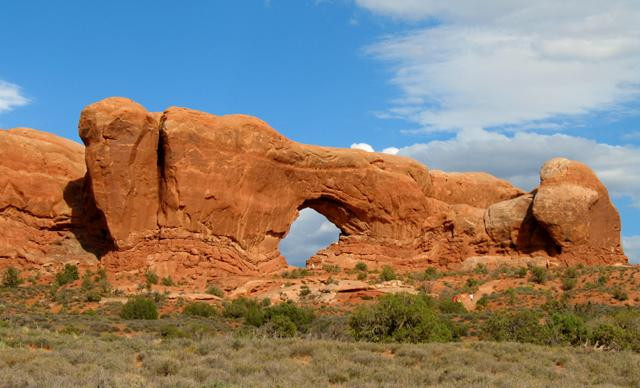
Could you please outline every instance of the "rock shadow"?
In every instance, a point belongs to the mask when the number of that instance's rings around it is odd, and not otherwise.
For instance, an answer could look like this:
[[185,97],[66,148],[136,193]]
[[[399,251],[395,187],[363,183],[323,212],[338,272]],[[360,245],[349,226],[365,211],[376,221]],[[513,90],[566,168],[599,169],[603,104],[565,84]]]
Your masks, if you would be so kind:
[[80,243],[83,249],[95,255],[99,260],[110,251],[115,250],[115,246],[112,238],[109,232],[104,214],[97,208],[91,186],[88,173],[85,177],[69,182],[65,188],[63,194],[63,198],[72,210],[72,216],[70,230]]

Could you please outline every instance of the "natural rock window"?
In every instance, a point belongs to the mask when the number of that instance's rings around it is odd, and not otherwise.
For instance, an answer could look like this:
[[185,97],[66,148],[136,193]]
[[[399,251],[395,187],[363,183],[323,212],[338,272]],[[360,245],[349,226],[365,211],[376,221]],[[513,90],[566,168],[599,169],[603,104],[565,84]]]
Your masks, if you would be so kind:
[[301,209],[299,216],[293,223],[288,234],[280,243],[279,248],[281,253],[286,259],[289,265],[301,267],[305,267],[307,260],[317,252],[333,243],[338,241],[340,230],[324,216],[320,213],[310,208]]

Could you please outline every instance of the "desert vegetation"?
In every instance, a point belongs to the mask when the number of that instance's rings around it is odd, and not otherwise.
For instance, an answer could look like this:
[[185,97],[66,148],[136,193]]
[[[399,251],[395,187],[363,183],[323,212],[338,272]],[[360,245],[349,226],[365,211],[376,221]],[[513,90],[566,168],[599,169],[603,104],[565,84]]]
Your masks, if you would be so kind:
[[[420,273],[394,273],[393,281],[413,284],[418,293],[403,292],[361,297],[360,303],[332,305],[315,304],[309,287],[301,289],[299,302],[246,297],[227,298],[219,285],[209,284],[205,290],[217,299],[198,301],[171,298],[158,287],[177,287],[161,280],[133,295],[124,295],[109,283],[105,272],[83,272],[70,265],[63,268],[48,281],[27,280],[15,269],[4,270],[0,292],[0,381],[7,386],[250,386],[413,386],[436,385],[449,386],[526,385],[543,386],[562,379],[569,386],[604,384],[626,386],[640,385],[640,312],[635,306],[637,268],[579,267],[564,269],[480,268],[465,272],[447,272],[430,268]],[[389,269],[372,270],[359,264],[349,271],[321,268],[322,273],[357,278],[365,274],[374,285],[389,278]],[[474,309],[468,309],[451,295],[476,292],[498,280],[507,285],[479,296]],[[281,274],[288,281],[309,281],[315,274],[307,269]],[[140,275],[148,280],[149,272]],[[439,287],[439,293],[428,292]]]

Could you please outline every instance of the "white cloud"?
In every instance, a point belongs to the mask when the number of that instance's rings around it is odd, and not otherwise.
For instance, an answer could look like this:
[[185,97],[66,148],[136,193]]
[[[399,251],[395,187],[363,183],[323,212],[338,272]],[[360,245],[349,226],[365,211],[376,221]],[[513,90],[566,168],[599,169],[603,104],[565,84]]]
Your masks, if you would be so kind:
[[396,155],[400,151],[399,148],[393,147],[389,147],[384,149],[380,152],[387,154]]
[[632,263],[640,263],[640,235],[635,235],[637,236],[623,237],[622,241],[625,253]]
[[10,110],[15,107],[25,105],[30,101],[21,94],[20,88],[16,85],[2,81],[0,79],[0,113]]
[[366,52],[392,64],[393,74],[392,82],[400,88],[402,96],[382,115],[410,120],[429,131],[455,131],[465,128],[485,128],[495,126],[525,124],[536,121],[586,114],[614,107],[638,96],[640,79],[640,3],[636,0],[565,0],[516,1],[498,0],[477,1],[473,0],[448,1],[442,0],[356,0],[357,4],[379,14],[408,20],[435,19],[438,23],[428,28],[416,28],[403,35],[390,36],[369,47]]
[[369,152],[374,152],[374,150],[372,146],[366,143],[354,143],[349,147],[352,149],[357,149]]
[[337,241],[340,233],[339,229],[321,214],[310,208],[306,208],[300,211],[299,216],[292,225],[289,233],[280,243],[279,247],[282,255],[286,257],[289,264],[297,266],[304,266],[307,259],[321,249]]
[[431,168],[449,171],[483,171],[508,180],[525,189],[531,189],[539,184],[538,170],[545,161],[555,157],[562,157],[583,162],[594,170],[614,197],[629,197],[636,207],[640,205],[640,148],[633,146],[615,146],[597,142],[589,139],[561,134],[548,135],[524,132],[519,132],[511,136],[479,129],[475,130],[463,130],[450,140],[436,141],[401,148],[399,154],[417,159]]

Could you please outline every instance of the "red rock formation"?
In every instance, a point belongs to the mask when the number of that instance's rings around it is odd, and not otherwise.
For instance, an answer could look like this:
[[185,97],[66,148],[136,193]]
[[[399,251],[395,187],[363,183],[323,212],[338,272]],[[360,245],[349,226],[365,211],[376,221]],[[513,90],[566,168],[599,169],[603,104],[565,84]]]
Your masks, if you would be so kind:
[[86,251],[82,245],[85,241],[78,234],[86,237],[87,233],[76,230],[73,222],[80,223],[78,212],[84,207],[83,202],[82,180],[85,174],[84,147],[74,142],[53,135],[27,128],[17,128],[5,131],[0,129],[0,213],[0,268],[12,265],[25,269],[37,269],[50,266],[57,267],[61,263],[70,261],[97,262],[94,255]]
[[473,172],[461,173],[447,173],[437,170],[431,170],[430,173],[432,184],[428,195],[433,198],[440,200],[449,204],[464,204],[480,208],[486,208],[492,204],[517,197],[524,194],[523,191],[515,187],[506,181],[495,177],[486,173]]
[[170,108],[163,113],[151,113],[131,100],[112,97],[84,108],[78,129],[86,147],[87,176],[84,180],[83,147],[47,134],[18,130],[0,133],[0,149],[12,157],[0,161],[0,220],[16,232],[0,236],[0,257],[50,257],[59,251],[90,255],[81,248],[101,256],[101,265],[116,273],[153,268],[158,274],[204,284],[209,278],[232,273],[259,275],[287,267],[277,248],[301,209],[309,207],[323,214],[341,230],[340,240],[309,259],[310,266],[328,263],[351,267],[361,260],[373,267],[391,264],[400,270],[420,269],[432,265],[455,267],[472,257],[475,263],[485,257],[539,258],[567,264],[627,262],[620,247],[620,222],[606,190],[589,169],[578,163],[556,158],[542,167],[540,188],[528,194],[499,179],[483,173],[447,173],[432,171],[410,159],[386,154],[304,145],[288,140],[259,119],[241,115],[217,116],[182,108]]
[[158,143],[158,120],[137,103],[123,98],[110,98],[88,106],[82,111],[79,124],[79,133],[86,145],[86,164],[91,177],[91,182],[96,204],[105,215],[108,227],[115,244],[119,248],[129,248],[137,238],[155,234],[157,230],[157,213],[159,204],[157,155]]
[[592,171],[582,163],[561,158],[557,158],[546,162],[540,171],[541,184],[534,198],[532,211],[535,218],[548,232],[550,236],[562,251],[562,260],[568,263],[600,263],[627,262],[620,245],[620,232],[621,228],[619,216],[610,200],[607,190]]

